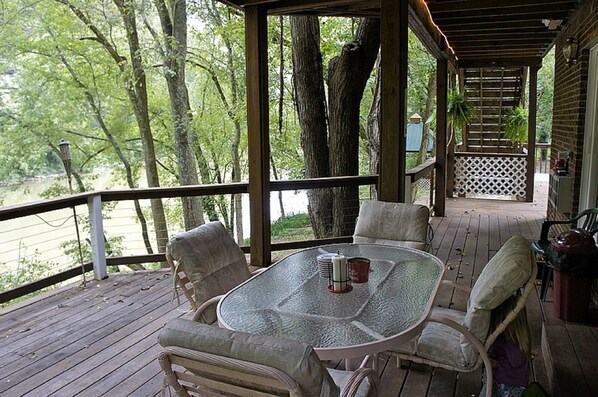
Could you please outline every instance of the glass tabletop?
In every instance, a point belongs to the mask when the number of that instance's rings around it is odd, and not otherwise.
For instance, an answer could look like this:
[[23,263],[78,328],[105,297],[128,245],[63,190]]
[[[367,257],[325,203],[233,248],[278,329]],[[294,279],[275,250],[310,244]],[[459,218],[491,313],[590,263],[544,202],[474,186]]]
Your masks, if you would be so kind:
[[[347,357],[346,349],[357,346],[370,345],[416,330],[427,317],[442,276],[444,267],[438,259],[430,254],[413,249],[371,244],[334,244],[299,251],[284,258],[263,272],[230,291],[218,304],[218,315],[221,326],[235,330],[296,340],[311,344],[317,350],[343,350],[343,357],[337,357],[332,353],[320,358],[326,359]],[[370,259],[369,281],[364,283],[353,283],[351,292],[339,294],[328,292],[328,279],[320,277],[316,256],[325,252],[340,253],[348,257],[364,257]],[[367,354],[376,352],[371,345]]]

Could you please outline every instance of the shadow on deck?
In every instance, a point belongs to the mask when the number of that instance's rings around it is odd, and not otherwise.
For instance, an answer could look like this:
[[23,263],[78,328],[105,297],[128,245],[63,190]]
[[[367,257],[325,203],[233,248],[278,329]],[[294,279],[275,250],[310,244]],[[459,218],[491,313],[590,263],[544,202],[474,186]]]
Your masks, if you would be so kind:
[[[145,272],[112,274],[107,280],[89,283],[86,287],[69,286],[15,305],[0,312],[0,395],[55,396],[101,396],[152,396],[161,394],[162,378],[156,358],[159,351],[156,335],[167,320],[184,314],[191,308],[182,298],[180,305],[172,297],[172,279],[167,271],[150,271]],[[511,235],[520,234],[529,239],[537,238],[544,213],[542,209],[527,203],[502,202],[500,212],[489,211],[487,201],[455,199],[448,203],[448,217],[433,219],[434,236],[432,252],[448,265],[445,278],[472,285],[488,260]],[[478,396],[480,388],[480,372],[459,375],[442,369],[434,370],[415,364],[405,369],[397,368],[394,360],[380,356],[381,381],[380,396]],[[533,378],[545,385],[549,384],[540,342],[543,322],[559,324],[552,316],[551,299],[540,303],[537,290],[528,303],[528,314],[532,328],[533,346]],[[439,294],[437,304],[465,308],[466,301],[457,299],[450,291]]]

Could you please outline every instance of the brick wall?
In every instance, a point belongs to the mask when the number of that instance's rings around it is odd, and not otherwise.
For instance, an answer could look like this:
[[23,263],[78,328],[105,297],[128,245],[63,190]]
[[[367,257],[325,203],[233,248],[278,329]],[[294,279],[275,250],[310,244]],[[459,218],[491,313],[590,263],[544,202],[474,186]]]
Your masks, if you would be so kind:
[[[579,201],[583,145],[583,138],[585,125],[589,51],[593,46],[598,44],[598,0],[586,0],[575,14],[570,18],[569,23],[560,34],[556,42],[554,95],[553,114],[551,165],[555,164],[557,151],[572,151],[573,155],[569,163],[569,172],[574,177],[573,190],[573,214],[560,214],[548,203],[547,219],[567,219],[579,211]],[[562,45],[568,37],[573,37],[579,42],[578,59],[576,64],[567,65],[562,54]],[[595,282],[593,297],[594,302],[598,302],[598,292]],[[563,231],[566,227],[560,230],[555,230],[555,232]]]

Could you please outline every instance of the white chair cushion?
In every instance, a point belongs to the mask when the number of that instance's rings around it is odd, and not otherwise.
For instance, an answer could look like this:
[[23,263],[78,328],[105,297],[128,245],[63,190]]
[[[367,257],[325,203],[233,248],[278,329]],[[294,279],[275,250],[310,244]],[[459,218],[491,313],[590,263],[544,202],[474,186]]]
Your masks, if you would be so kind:
[[[417,341],[416,354],[419,356],[452,366],[462,368],[466,368],[468,364],[463,354],[460,344],[461,333],[443,324],[432,322],[428,322]],[[462,325],[466,313],[460,311],[443,308],[435,308],[431,311],[433,316],[440,316],[448,318]]]
[[[490,319],[490,312],[503,302],[527,281],[531,276],[532,269],[535,258],[527,240],[519,235],[512,237],[505,243],[484,268],[472,289],[468,303],[468,310],[463,323],[483,344],[489,331]],[[472,363],[478,358],[475,350],[465,338],[461,337],[462,350],[467,362]]]
[[311,346],[296,341],[232,331],[183,319],[177,318],[170,321],[164,326],[159,335],[159,342],[163,347],[174,346],[186,348],[217,355],[265,365],[278,369],[290,376],[300,385],[303,395],[307,397],[330,397],[339,396],[340,390],[324,366]]
[[[251,277],[245,256],[239,247],[232,238],[222,223],[214,221],[173,237],[167,244],[167,249],[176,261],[180,262],[184,267],[186,273],[193,284],[195,299],[198,305],[215,296],[223,294]],[[204,312],[200,321],[209,324],[216,321],[215,307],[211,307]]]
[[375,243],[391,245],[401,245],[396,242],[405,242],[407,247],[415,247],[411,244],[419,243],[421,247],[425,247],[427,240],[429,213],[428,207],[416,204],[394,203],[370,200],[365,202],[361,205],[353,239],[354,243]]
[[[431,316],[440,316],[448,318],[468,328],[483,345],[489,332],[490,318],[490,312],[526,283],[531,276],[534,258],[531,250],[528,241],[521,236],[515,236],[510,239],[504,245],[486,265],[471,291],[467,313],[456,310],[443,308],[434,308]],[[467,369],[474,365],[478,357],[478,353],[460,332],[440,323],[428,322],[419,337],[411,340],[398,348],[399,352],[422,357],[458,368]]]

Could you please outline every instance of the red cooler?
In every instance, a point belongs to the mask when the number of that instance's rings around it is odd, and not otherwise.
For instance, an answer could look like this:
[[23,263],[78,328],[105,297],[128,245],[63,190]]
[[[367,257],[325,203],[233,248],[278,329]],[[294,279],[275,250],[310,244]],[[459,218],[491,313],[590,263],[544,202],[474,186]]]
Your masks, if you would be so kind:
[[592,278],[582,277],[575,277],[555,269],[554,274],[554,299],[553,312],[555,316],[564,320],[574,322],[585,322],[588,318],[588,313],[591,297]]
[[582,229],[576,228],[561,234],[552,241],[547,253],[548,260],[554,268],[554,301],[553,310],[555,316],[564,320],[574,322],[585,322],[588,318],[588,311],[591,298],[592,280],[598,268],[598,249],[590,233]]

